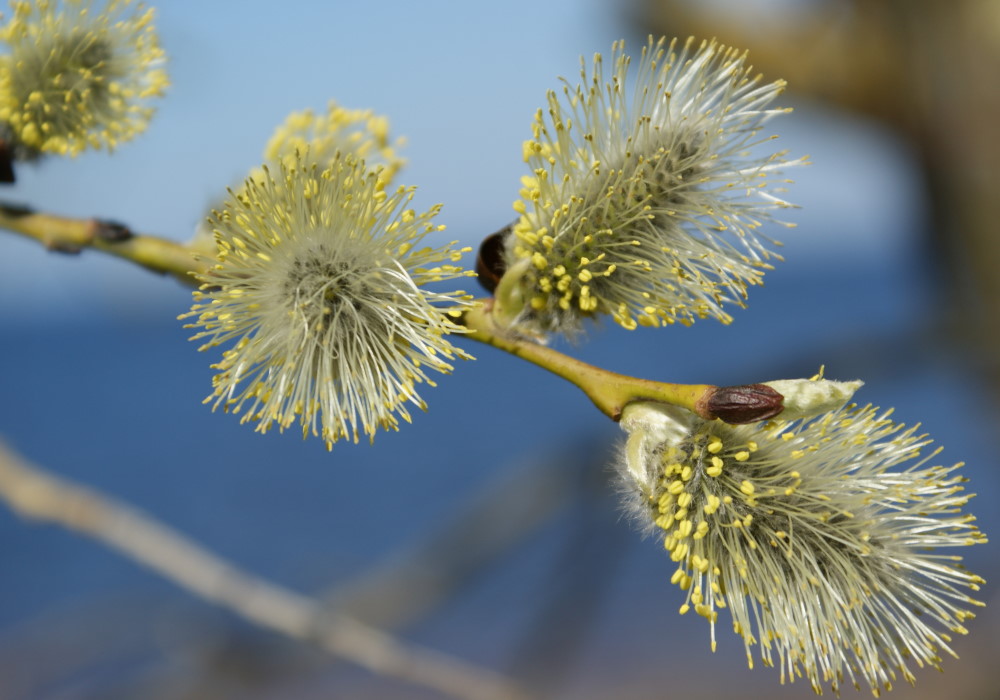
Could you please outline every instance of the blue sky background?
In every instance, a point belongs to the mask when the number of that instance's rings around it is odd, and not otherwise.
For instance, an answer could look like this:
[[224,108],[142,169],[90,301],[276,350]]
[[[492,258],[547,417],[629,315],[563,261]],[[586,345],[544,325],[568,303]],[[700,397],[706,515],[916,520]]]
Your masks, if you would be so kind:
[[[175,317],[191,304],[188,289],[94,252],[75,257],[49,254],[32,242],[1,234],[0,259],[0,433],[30,459],[135,503],[253,571],[306,592],[350,579],[444,523],[460,505],[524,460],[550,459],[571,469],[610,462],[617,431],[571,388],[487,347],[470,347],[478,357],[425,393],[431,409],[398,434],[378,436],[374,447],[337,444],[332,454],[294,434],[260,436],[228,415],[211,413],[199,402],[210,390],[209,356],[198,353]],[[609,51],[615,38],[641,44],[621,4],[596,0],[486,3],[426,2],[201,2],[174,0],[157,4],[158,22],[173,84],[147,134],[116,152],[18,168],[18,182],[0,197],[59,214],[117,219],[137,230],[185,241],[212,202],[257,163],[273,129],[291,110],[323,109],[328,99],[387,115],[409,161],[398,181],[418,185],[418,206],[444,202],[445,235],[471,245],[509,221],[524,165],[519,154],[533,115],[560,74],[575,79],[580,55]],[[607,327],[571,353],[615,370],[657,379],[732,384],[811,374],[824,362],[829,377],[868,381],[858,400],[897,406],[897,420],[923,425],[945,447],[944,462],[966,461],[984,530],[998,525],[990,504],[999,492],[991,436],[976,415],[996,416],[973,365],[937,335],[941,297],[930,288],[919,237],[926,213],[913,161],[899,140],[875,124],[796,100],[793,85],[786,100],[797,112],[769,123],[793,156],[809,154],[815,164],[792,173],[796,229],[772,231],[785,242],[785,259],[728,329],[705,321],[693,327],[627,332]],[[677,617],[680,595],[668,582],[673,567],[654,542],[641,540],[615,515],[613,498],[604,486],[478,578],[439,613],[406,631],[411,638],[497,668],[517,668],[546,597],[571,575],[584,580],[612,570],[553,696],[606,698],[611,690],[648,698],[669,677],[675,689],[717,698],[747,688],[801,698],[805,683],[780,690],[773,670],[746,671],[741,644],[722,625],[719,652],[710,655],[704,621]],[[28,633],[40,635],[103,605],[133,612],[126,626],[148,643],[157,622],[181,610],[231,626],[236,623],[92,543],[53,529],[30,526],[0,510],[0,672]],[[139,672],[129,664],[97,678],[64,671],[24,679],[52,697],[92,697]],[[946,661],[944,678],[989,673],[974,645],[964,645],[962,662]],[[319,671],[273,697],[319,697],[329,679]],[[1000,623],[990,609],[971,626],[973,643],[997,638]],[[976,571],[998,573],[991,545],[968,553]],[[921,673],[917,693],[941,688],[935,674]],[[392,697],[410,697],[399,686],[366,680]],[[581,531],[593,535],[593,547],[567,548]],[[923,697],[904,688],[893,697]]]

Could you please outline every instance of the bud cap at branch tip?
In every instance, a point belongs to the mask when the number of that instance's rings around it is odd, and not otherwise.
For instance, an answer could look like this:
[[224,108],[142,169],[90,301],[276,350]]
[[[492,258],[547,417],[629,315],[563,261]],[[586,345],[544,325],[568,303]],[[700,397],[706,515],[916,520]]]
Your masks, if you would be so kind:
[[811,379],[795,379],[770,381],[763,384],[784,395],[784,408],[779,417],[784,420],[793,420],[805,418],[834,410],[845,404],[865,382],[859,380],[844,382],[815,378]]

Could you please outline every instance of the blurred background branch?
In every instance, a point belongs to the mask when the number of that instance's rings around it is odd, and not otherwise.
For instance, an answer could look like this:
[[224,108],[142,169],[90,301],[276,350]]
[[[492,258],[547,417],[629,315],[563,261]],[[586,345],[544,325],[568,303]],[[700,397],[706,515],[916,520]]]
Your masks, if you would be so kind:
[[261,626],[313,644],[376,673],[388,675],[456,697],[501,700],[523,697],[512,685],[494,673],[441,653],[404,643],[391,636],[327,608],[305,596],[284,589],[241,570],[165,526],[126,505],[56,477],[26,462],[0,443],[0,495],[12,509],[24,517],[58,524],[96,539],[157,572],[195,594],[220,605]]
[[579,476],[581,464],[592,469],[594,464],[582,461],[575,463],[550,458],[529,460],[505,472],[480,493],[470,498],[441,526],[429,533],[414,546],[387,557],[373,568],[345,584],[336,586],[323,598],[327,609],[384,629],[396,629],[412,623],[448,602],[469,579],[543,527],[556,514],[576,499],[571,481]]

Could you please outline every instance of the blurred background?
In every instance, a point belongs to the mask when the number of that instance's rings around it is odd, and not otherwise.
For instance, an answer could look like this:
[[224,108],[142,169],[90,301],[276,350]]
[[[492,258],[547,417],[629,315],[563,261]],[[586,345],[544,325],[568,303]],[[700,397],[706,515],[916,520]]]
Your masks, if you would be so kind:
[[[794,230],[772,229],[786,256],[727,329],[707,320],[692,327],[628,332],[607,325],[570,353],[620,372],[663,380],[732,384],[810,375],[823,363],[829,378],[867,381],[857,400],[895,408],[897,421],[920,424],[944,448],[943,463],[963,461],[982,530],[995,534],[1000,493],[995,446],[1000,291],[998,217],[1000,3],[990,0],[711,0],[565,0],[491,3],[217,2],[173,1],[156,6],[173,85],[146,135],[115,152],[20,167],[0,199],[67,216],[97,216],[124,222],[135,230],[186,241],[211,204],[258,162],[273,129],[291,110],[323,109],[329,99],[387,115],[409,161],[398,181],[418,185],[418,206],[444,202],[445,236],[471,246],[512,219],[532,115],[561,74],[575,81],[581,55],[605,52],[618,37],[638,48],[648,34],[715,36],[746,49],[766,78],[790,80],[784,102],[796,111],[767,125],[793,157],[809,153],[814,164],[791,173]],[[74,257],[47,253],[32,241],[3,233],[0,237],[0,436],[28,459],[140,508],[250,571],[413,641],[492,668],[545,698],[808,697],[807,682],[779,686],[775,669],[747,669],[742,643],[720,619],[718,652],[711,653],[705,620],[677,614],[682,594],[668,582],[674,567],[654,540],[642,540],[621,517],[610,477],[619,431],[570,386],[489,347],[466,345],[478,357],[422,394],[431,407],[397,434],[379,434],[374,446],[302,441],[295,431],[263,436],[200,403],[210,391],[211,354],[199,354],[176,316],[190,308],[190,292],[179,284],[93,252]],[[0,699],[435,698],[432,692],[360,670],[204,603],[95,542],[52,526],[33,525],[0,508]],[[939,673],[925,669],[891,698],[997,698],[998,556],[990,543],[962,552],[970,569],[986,577],[985,608]]]

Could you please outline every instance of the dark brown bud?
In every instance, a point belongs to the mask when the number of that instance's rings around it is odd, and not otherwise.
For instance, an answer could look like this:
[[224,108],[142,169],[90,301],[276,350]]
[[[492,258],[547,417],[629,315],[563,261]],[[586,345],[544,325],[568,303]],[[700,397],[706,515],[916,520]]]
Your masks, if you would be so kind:
[[503,254],[505,240],[512,228],[512,224],[486,237],[482,242],[479,249],[476,262],[476,272],[481,286],[492,294],[495,290],[506,269],[506,265]]
[[716,387],[713,393],[704,399],[699,412],[708,418],[717,418],[729,424],[747,424],[769,419],[779,414],[783,409],[783,395],[767,385],[761,384],[746,385],[726,387]]
[[13,157],[7,145],[6,141],[0,140],[0,183],[7,184],[11,184],[15,182],[16,178],[13,166]]

